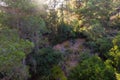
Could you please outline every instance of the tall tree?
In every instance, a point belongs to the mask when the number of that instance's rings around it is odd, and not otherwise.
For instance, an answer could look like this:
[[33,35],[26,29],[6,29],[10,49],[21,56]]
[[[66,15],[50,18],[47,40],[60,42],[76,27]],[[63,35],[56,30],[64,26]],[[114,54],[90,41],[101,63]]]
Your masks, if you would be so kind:
[[4,77],[3,76],[4,80],[6,78],[8,80],[12,79],[13,80],[26,80],[29,75],[28,69],[26,65],[25,67],[25,57],[31,50],[33,46],[34,45],[30,42],[19,38],[19,36],[17,32],[17,30],[13,29],[6,28],[2,28],[0,31],[0,75],[1,73]]
[[4,6],[3,5],[4,9],[2,9],[5,14],[3,15],[6,15],[2,17],[5,18],[4,24],[10,26],[11,28],[15,28],[18,29],[19,33],[19,34],[21,37],[21,38],[30,40],[31,41],[35,44],[35,51],[38,51],[39,47],[40,35],[41,37],[42,33],[47,31],[47,28],[46,28],[44,20],[41,17],[41,15],[39,11],[37,10],[42,10],[38,8],[41,7],[41,4],[37,4],[37,2],[36,4],[37,0],[33,1],[34,0],[16,0],[18,1],[14,0],[1,0],[8,6]]

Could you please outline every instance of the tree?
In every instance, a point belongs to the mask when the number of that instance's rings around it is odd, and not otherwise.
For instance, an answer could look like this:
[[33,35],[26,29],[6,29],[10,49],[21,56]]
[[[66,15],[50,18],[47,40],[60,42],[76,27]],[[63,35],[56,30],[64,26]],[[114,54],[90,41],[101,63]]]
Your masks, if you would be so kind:
[[[78,26],[79,24],[78,28],[75,28],[79,31],[82,29],[86,30],[90,27],[95,25],[93,24],[100,24],[100,27],[108,28],[109,27],[111,22],[110,21],[111,14],[112,14],[119,5],[119,0],[113,1],[115,0],[108,0],[110,1],[106,0],[80,0],[82,1],[76,0],[70,0],[71,3],[69,5],[69,9],[70,7],[69,12],[72,13],[74,14],[72,15],[78,15],[76,16],[78,17],[74,18],[78,20]],[[75,7],[77,6],[77,3],[79,3],[79,7]],[[74,7],[71,7],[72,6]]]
[[80,8],[81,9],[76,12],[80,14],[81,14],[82,17],[85,21],[86,22],[90,24],[92,24],[94,20],[98,20],[103,26],[103,27],[107,27],[109,22],[110,15],[114,8],[113,4],[114,6],[114,4],[113,0],[108,0],[110,1],[105,0],[107,1],[103,0],[84,0],[86,1],[82,1],[83,6]]
[[80,62],[78,66],[71,71],[69,76],[69,80],[74,80],[72,79],[77,80],[116,80],[115,77],[114,70],[111,66],[104,63],[100,58],[101,57],[96,56],[92,56],[94,57],[91,57],[82,61],[83,62]]
[[[44,20],[41,17],[41,13],[37,10],[39,10],[37,2],[37,0],[33,1],[34,0],[16,0],[18,1],[10,0],[1,0],[6,3],[7,7],[5,6],[1,6],[5,8],[2,10],[4,14],[1,16],[6,20],[0,21],[3,22],[2,24],[6,25],[13,29],[17,29],[19,31],[19,35],[22,39],[26,39],[32,41],[35,45],[34,51],[35,50],[37,52],[39,48],[39,45],[41,44],[39,44],[41,36],[42,36],[42,34],[47,32],[47,28],[46,28]],[[44,11],[40,9],[41,11],[46,12]],[[40,4],[39,4],[40,6],[42,5]]]
[[117,72],[120,72],[120,34],[118,34],[113,40],[113,49],[112,47],[109,53],[110,57],[109,59],[112,61],[112,65],[116,68]]
[[52,72],[52,68],[56,65],[58,65],[62,59],[62,54],[60,52],[56,51],[55,51],[51,48],[42,48],[42,50],[41,48],[37,54],[34,54],[32,55],[35,61],[35,63],[29,62],[28,63],[29,67],[30,65],[30,73],[31,73],[33,78],[35,79],[34,76],[36,77],[36,80],[39,79],[37,80],[41,79],[45,80],[46,78],[50,79],[50,76]]
[[2,28],[0,31],[0,73],[4,75],[5,78],[6,76],[8,80],[10,79],[14,80],[18,79],[16,80],[26,80],[29,75],[28,69],[26,65],[25,64],[25,57],[31,50],[33,46],[34,45],[30,42],[26,40],[20,39],[18,35],[17,30],[13,29],[14,30],[7,28]]
[[37,15],[29,15],[25,17],[22,17],[20,23],[21,21],[21,25],[19,29],[22,31],[20,31],[20,35],[23,39],[27,39],[31,41],[35,44],[35,46],[34,50],[37,52],[39,50],[39,46],[40,44],[39,45],[42,35],[43,34],[47,32],[48,32],[48,30],[45,25],[45,23],[41,17]]

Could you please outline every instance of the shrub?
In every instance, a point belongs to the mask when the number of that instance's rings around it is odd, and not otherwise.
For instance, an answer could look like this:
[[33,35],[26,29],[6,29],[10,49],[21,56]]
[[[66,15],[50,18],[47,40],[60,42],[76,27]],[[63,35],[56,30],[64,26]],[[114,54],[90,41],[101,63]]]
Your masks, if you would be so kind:
[[96,42],[99,46],[99,51],[103,53],[104,53],[108,52],[111,48],[112,47],[112,43],[109,39],[105,38],[99,38],[99,40],[98,38]]
[[88,51],[87,51],[80,53],[80,62],[89,58],[92,56]]
[[83,34],[88,37],[86,38],[89,40],[97,40],[95,39],[100,38],[104,36],[105,32],[104,26],[103,28],[100,23],[97,22],[97,23],[92,24],[88,27],[82,30]]
[[56,34],[52,34],[52,37],[50,35],[49,39],[51,37],[53,39],[51,41],[53,45],[58,44],[56,43],[60,43],[70,38],[74,38],[75,36],[75,32],[74,32],[72,27],[69,25],[64,23],[60,23],[57,27],[57,31]]
[[107,54],[112,47],[113,45],[111,40],[107,38],[103,37],[101,38],[99,38],[93,41],[88,41],[86,44],[86,46],[90,48],[92,51],[93,52],[98,52],[99,53],[101,57],[106,57],[107,59],[108,55],[109,54]]
[[64,73],[60,67],[59,66],[55,66],[52,68],[51,79],[52,80],[67,80],[67,79]]
[[72,70],[69,76],[69,80],[116,80],[115,77],[114,70],[111,66],[104,64],[104,63],[98,56],[95,56],[91,57],[82,61],[77,67]]
[[107,54],[112,47],[113,45],[112,46],[112,41],[108,39],[103,37],[104,38],[101,38],[97,39],[96,43],[98,46],[99,51],[101,56],[106,57],[108,57],[108,54]]
[[[58,65],[59,63],[62,59],[62,54],[60,52],[56,51],[55,51],[51,48],[44,48],[40,49],[38,53],[34,54],[33,53],[33,57],[36,63],[35,70],[31,71],[32,75],[36,75],[38,77],[42,77],[40,78],[47,77],[51,74],[51,69],[55,66],[53,65]],[[33,65],[31,64],[30,64],[28,65]]]
[[17,30],[13,29],[11,29],[5,28],[5,25],[3,29],[0,30],[0,73],[6,77],[7,77],[12,80],[26,80],[27,77],[28,79],[29,74],[28,69],[24,62],[26,54],[27,54],[32,51],[31,50],[33,47],[33,43],[30,42],[26,40],[20,39],[18,35]]
[[113,40],[113,46],[114,44],[113,49],[112,47],[109,53],[109,57],[110,55],[109,59],[112,61],[112,65],[115,67],[118,72],[120,72],[120,34],[118,34]]
[[92,52],[98,52],[99,50],[99,48],[95,41],[89,41],[85,43],[85,46],[91,49]]

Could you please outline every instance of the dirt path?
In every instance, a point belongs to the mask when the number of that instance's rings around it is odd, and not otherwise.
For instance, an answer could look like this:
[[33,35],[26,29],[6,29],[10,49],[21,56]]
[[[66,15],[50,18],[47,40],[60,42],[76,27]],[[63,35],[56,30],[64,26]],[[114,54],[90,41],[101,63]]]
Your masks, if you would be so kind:
[[53,48],[53,49],[58,50],[62,52],[65,52],[65,50],[70,49],[74,51],[76,51],[81,48],[82,50],[83,44],[85,41],[85,39],[76,39],[74,40],[68,40],[63,42],[63,43],[55,45]]
[[62,66],[63,66],[63,69],[66,75],[68,75],[69,71],[73,68],[78,64],[80,56],[79,58],[80,54],[80,52],[84,52],[86,49],[84,45],[83,44],[85,41],[85,39],[76,39],[74,40],[68,40],[63,42],[63,43],[55,45],[53,48],[53,49],[58,50],[64,53],[65,53],[64,62]]

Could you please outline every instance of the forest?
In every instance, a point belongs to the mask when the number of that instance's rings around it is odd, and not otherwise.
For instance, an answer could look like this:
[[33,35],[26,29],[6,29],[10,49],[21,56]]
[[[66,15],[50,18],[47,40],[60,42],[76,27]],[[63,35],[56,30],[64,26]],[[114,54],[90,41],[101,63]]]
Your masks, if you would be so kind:
[[120,80],[120,0],[0,0],[0,80]]

